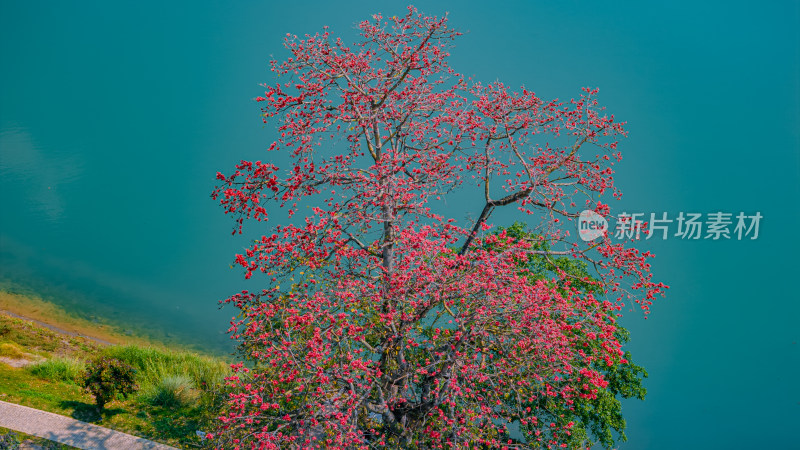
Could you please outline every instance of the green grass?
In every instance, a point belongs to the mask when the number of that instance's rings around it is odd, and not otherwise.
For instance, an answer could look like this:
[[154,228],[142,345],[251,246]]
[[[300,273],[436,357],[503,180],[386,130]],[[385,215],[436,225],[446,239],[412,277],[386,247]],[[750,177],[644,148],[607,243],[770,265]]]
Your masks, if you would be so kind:
[[0,344],[12,344],[29,352],[39,354],[69,354],[75,357],[84,358],[98,351],[99,344],[86,338],[58,334],[53,331],[28,321],[5,315],[0,313]]
[[182,375],[171,375],[163,378],[157,384],[149,386],[142,391],[142,400],[154,406],[160,406],[168,408],[175,408],[194,407],[198,404],[200,393],[195,387],[191,379]]
[[[153,347],[119,346],[104,347],[85,339],[59,335],[34,324],[0,314],[0,344],[10,352],[17,350],[44,356],[45,360],[24,368],[14,368],[0,362],[0,400],[11,402],[67,416],[183,448],[198,448],[201,443],[195,432],[199,430],[209,430],[222,403],[219,385],[229,373],[228,365],[221,360],[186,352]],[[141,387],[138,393],[127,398],[118,397],[107,404],[103,412],[98,415],[92,396],[76,384],[87,362],[99,356],[110,356],[128,363],[136,369],[136,382]]]
[[27,448],[31,448],[29,444],[32,444],[44,450],[67,450],[78,449],[74,447],[63,444],[61,444],[41,438],[10,430],[4,428],[0,428],[0,449],[11,449],[18,448],[19,445],[23,443],[28,444]]
[[8,357],[17,359],[22,358],[25,356],[24,352],[20,348],[20,347],[12,343],[2,343],[0,346],[0,356]]
[[86,394],[76,385],[64,382],[54,382],[36,377],[29,373],[26,369],[14,368],[0,363],[0,400],[16,403],[61,414],[70,415],[71,411],[61,406],[59,402],[74,399],[91,401],[91,397]]
[[86,365],[82,360],[70,357],[56,357],[27,366],[28,371],[37,377],[53,381],[62,381],[75,384],[85,369]]
[[20,359],[25,357],[25,354],[20,347],[12,343],[2,343],[0,346],[0,356],[8,357],[16,359]]
[[111,346],[102,350],[108,356],[122,360],[137,369],[137,381],[144,386],[156,386],[164,379],[169,377],[180,376],[190,379],[194,386],[202,390],[206,390],[211,387],[220,384],[229,373],[228,366],[221,361],[192,353],[158,349],[153,347],[148,348],[135,346]]

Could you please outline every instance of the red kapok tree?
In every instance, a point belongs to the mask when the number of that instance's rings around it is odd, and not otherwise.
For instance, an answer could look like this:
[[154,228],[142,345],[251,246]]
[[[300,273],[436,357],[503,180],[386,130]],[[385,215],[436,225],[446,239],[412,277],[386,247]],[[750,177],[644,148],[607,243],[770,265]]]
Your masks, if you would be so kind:
[[[239,233],[246,218],[264,222],[275,208],[284,208],[293,222],[276,225],[236,259],[248,278],[258,272],[268,284],[261,292],[243,292],[225,300],[241,311],[230,330],[248,363],[234,366],[227,409],[213,438],[221,448],[528,448],[591,444],[594,420],[602,424],[600,434],[621,430],[617,411],[603,403],[618,396],[640,395],[639,371],[620,349],[624,334],[615,321],[622,304],[634,300],[645,310],[665,286],[651,281],[647,254],[603,238],[586,244],[571,237],[580,208],[610,213],[597,198],[609,189],[616,195],[610,166],[619,158],[615,138],[624,134],[622,125],[601,111],[590,89],[571,102],[544,101],[528,90],[512,91],[499,82],[485,85],[467,80],[447,65],[448,47],[459,34],[447,26],[446,18],[423,16],[411,6],[406,16],[360,22],[362,41],[349,47],[328,33],[285,39],[290,58],[273,64],[273,71],[289,81],[268,86],[261,102],[264,120],[277,120],[280,137],[269,150],[291,154],[291,166],[282,169],[271,163],[242,161],[231,175],[217,174],[220,183],[213,195],[236,220]],[[523,211],[537,226],[531,230],[493,228],[489,221],[494,209],[509,206]],[[477,219],[464,225],[449,216],[444,196],[476,211]]]

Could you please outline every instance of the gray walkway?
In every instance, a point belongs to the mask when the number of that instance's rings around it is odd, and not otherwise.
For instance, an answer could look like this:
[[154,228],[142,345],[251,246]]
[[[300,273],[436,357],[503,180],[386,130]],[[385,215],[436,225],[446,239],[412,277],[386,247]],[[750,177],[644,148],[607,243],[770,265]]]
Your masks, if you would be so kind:
[[169,450],[175,448],[117,431],[80,421],[60,415],[6,402],[0,401],[0,427],[9,429],[87,450],[138,450],[142,449]]

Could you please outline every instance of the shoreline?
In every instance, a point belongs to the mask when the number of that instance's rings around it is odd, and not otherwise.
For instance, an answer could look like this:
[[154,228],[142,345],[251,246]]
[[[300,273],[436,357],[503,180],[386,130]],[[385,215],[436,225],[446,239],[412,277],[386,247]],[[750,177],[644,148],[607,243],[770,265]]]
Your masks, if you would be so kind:
[[115,345],[115,343],[93,336],[72,331],[67,330],[43,321],[17,314],[8,310],[0,309],[0,315],[5,315],[22,320],[31,322],[55,332],[59,334],[88,339],[103,345]]
[[123,332],[110,325],[94,322],[78,317],[55,304],[32,295],[25,295],[12,293],[5,291],[0,291],[0,314],[5,314],[12,317],[33,322],[60,334],[83,337],[104,345],[121,345],[134,344],[147,346],[168,347],[164,344]]

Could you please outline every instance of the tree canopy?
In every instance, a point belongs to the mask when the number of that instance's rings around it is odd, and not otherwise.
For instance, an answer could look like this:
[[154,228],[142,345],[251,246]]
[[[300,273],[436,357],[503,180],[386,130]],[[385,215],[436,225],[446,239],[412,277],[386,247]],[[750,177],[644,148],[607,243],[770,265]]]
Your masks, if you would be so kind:
[[[212,195],[236,221],[240,234],[246,221],[266,222],[278,207],[287,211],[292,221],[273,225],[236,259],[248,279],[258,273],[267,285],[259,292],[243,291],[224,301],[240,311],[230,330],[246,362],[235,365],[227,408],[213,437],[219,446],[251,448],[517,448],[610,446],[624,427],[618,397],[643,397],[642,371],[621,348],[628,334],[617,322],[622,305],[636,303],[647,313],[651,301],[667,287],[651,280],[649,254],[605,236],[587,243],[574,238],[575,220],[583,208],[608,216],[611,208],[599,199],[604,194],[619,195],[611,175],[623,126],[599,107],[594,88],[567,102],[542,100],[525,87],[515,91],[499,82],[482,85],[448,67],[449,48],[460,33],[449,27],[446,17],[425,16],[411,6],[405,16],[386,19],[379,15],[359,24],[361,40],[349,46],[325,31],[302,38],[287,36],[285,45],[291,55],[271,67],[280,79],[258,97],[265,122],[276,121],[279,137],[268,149],[292,156],[288,168],[261,161],[242,161],[230,175],[217,173],[219,184]],[[495,209],[507,206],[517,208],[529,217],[530,229],[518,224],[503,229],[489,222]],[[467,224],[455,219],[442,198],[457,198],[466,206],[474,205],[476,218]]]

